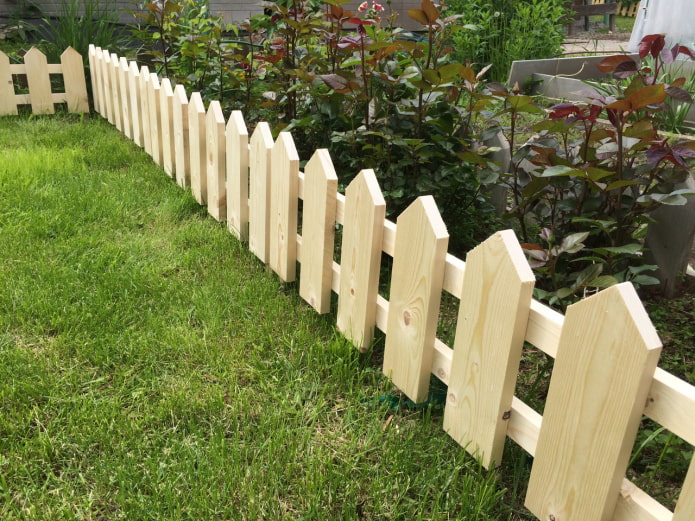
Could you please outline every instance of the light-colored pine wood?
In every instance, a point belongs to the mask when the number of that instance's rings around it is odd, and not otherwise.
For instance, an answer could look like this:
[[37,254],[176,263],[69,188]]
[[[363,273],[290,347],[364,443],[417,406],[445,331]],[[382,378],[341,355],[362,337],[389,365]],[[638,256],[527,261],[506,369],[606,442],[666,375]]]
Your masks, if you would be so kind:
[[301,275],[299,293],[318,313],[326,313],[330,311],[333,255],[334,249],[338,177],[327,149],[318,149],[306,165],[304,172],[302,233]]
[[136,62],[132,61],[128,65],[129,73],[128,75],[129,107],[131,111],[130,116],[132,127],[132,139],[140,147],[144,147],[143,132],[143,124],[141,116],[142,110],[140,99],[140,72]]
[[119,65],[119,61],[118,57],[115,53],[111,53],[110,58],[108,75],[109,73],[111,88],[113,111],[113,123],[118,130],[122,131],[123,129],[121,94],[120,86]]
[[73,47],[68,47],[61,55],[61,66],[65,90],[68,111],[72,113],[89,113],[89,104],[83,60],[82,56]]
[[695,519],[695,457],[691,461],[687,475],[681,490],[672,521],[691,521]]
[[390,288],[389,307],[383,369],[397,387],[416,403],[425,401],[428,394],[433,356],[433,349],[436,333],[449,235],[432,196],[423,196],[415,200],[397,219],[397,230]]
[[623,479],[614,514],[611,521],[673,521],[673,515],[669,510],[654,499],[627,479]]
[[501,462],[518,370],[530,308],[535,278],[516,237],[511,229],[496,234],[467,254],[462,297],[459,309],[451,372],[443,423],[445,431],[469,452],[479,458],[486,468]]
[[49,75],[47,73],[48,65],[46,56],[40,51],[36,47],[32,47],[24,56],[24,60],[32,110],[32,114],[54,114],[55,110],[53,100]]
[[190,175],[191,191],[198,204],[207,205],[207,181],[206,148],[206,114],[204,104],[201,96],[199,92],[193,92],[189,100],[188,109],[189,138],[190,160]]
[[655,372],[645,411],[646,415],[692,445],[695,445],[695,387],[658,367]]
[[249,248],[262,262],[267,263],[269,259],[268,249],[269,243],[270,170],[271,162],[271,152],[274,144],[269,124],[259,121],[250,139],[251,151],[249,181]]
[[101,73],[103,82],[104,92],[105,112],[105,116],[109,123],[114,124],[113,99],[113,90],[112,86],[113,82],[110,72],[112,68],[110,64],[111,60],[110,53],[107,49],[103,49],[102,53],[101,68]]
[[206,154],[207,158],[206,164],[207,180],[207,202],[208,212],[218,221],[226,221],[226,163],[225,158],[226,147],[225,130],[226,122],[219,101],[211,101],[208,110],[206,118],[207,146]]
[[526,499],[526,507],[540,519],[555,519],[559,521],[611,521],[661,349],[659,339],[632,285],[624,283],[607,289],[568,308],[565,318],[547,400]]
[[171,177],[175,176],[174,152],[173,106],[173,90],[170,82],[167,77],[161,80],[160,89],[160,96],[159,101],[160,105],[161,133],[162,152],[163,170]]
[[159,79],[156,73],[150,73],[150,79],[148,96],[149,110],[149,118],[151,141],[151,155],[153,159],[159,166],[163,165],[162,133],[161,110],[160,95],[161,87]]
[[366,350],[372,341],[376,319],[376,309],[386,203],[373,170],[362,170],[346,189],[345,201],[343,237],[341,247],[341,270],[337,322],[338,329],[362,351]]
[[92,88],[92,101],[95,112],[101,113],[99,104],[100,98],[100,94],[98,86],[99,81],[97,65],[97,47],[93,44],[89,44],[88,53],[88,59],[90,74],[90,81]]
[[99,112],[102,117],[106,119],[108,118],[107,102],[106,95],[107,95],[105,74],[104,53],[100,47],[97,47],[96,51],[97,69],[97,76],[98,78],[97,87],[99,98],[99,106],[100,104]]
[[143,146],[144,150],[150,155],[152,155],[152,137],[150,121],[150,102],[149,98],[150,82],[151,80],[149,70],[147,66],[142,66],[140,70],[140,78],[139,93],[140,99],[139,104],[141,111],[142,128],[143,132],[142,136]]
[[188,114],[188,98],[183,85],[179,84],[174,88],[173,111],[173,115],[176,181],[181,187],[186,189],[190,187],[190,156],[189,137]]
[[227,216],[228,228],[235,237],[244,242],[248,241],[249,201],[249,137],[247,128],[241,111],[233,111],[228,121],[226,131],[226,150],[227,200]]
[[94,52],[90,59],[90,71],[94,76],[94,80],[92,83],[94,110],[103,117],[105,117],[103,82],[103,78],[101,72],[101,62],[103,58],[101,47],[94,47]]
[[133,132],[132,129],[130,100],[129,83],[128,77],[129,67],[127,61],[124,57],[120,57],[118,64],[118,68],[120,95],[121,107],[122,127],[122,131],[127,138],[132,139]]
[[296,279],[298,192],[299,158],[293,139],[289,132],[281,132],[278,137],[271,153],[271,190],[269,246],[269,265],[284,282],[291,282]]
[[0,115],[14,115],[18,114],[17,105],[15,101],[15,93],[12,75],[10,67],[9,57],[4,53],[0,51]]

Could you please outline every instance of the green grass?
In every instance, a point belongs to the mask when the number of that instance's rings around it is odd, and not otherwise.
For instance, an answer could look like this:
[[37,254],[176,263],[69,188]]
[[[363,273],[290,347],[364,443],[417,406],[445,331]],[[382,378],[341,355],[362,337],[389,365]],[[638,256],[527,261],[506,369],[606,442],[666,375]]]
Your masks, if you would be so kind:
[[486,472],[442,431],[440,413],[433,409],[392,411],[379,403],[379,396],[393,392],[368,354],[362,356],[333,330],[332,319],[317,315],[297,297],[295,285],[283,285],[219,224],[214,221],[139,150],[101,119],[55,118],[0,118],[0,517],[4,521],[114,520],[397,519],[520,519],[510,506],[519,497],[504,497],[496,472]]

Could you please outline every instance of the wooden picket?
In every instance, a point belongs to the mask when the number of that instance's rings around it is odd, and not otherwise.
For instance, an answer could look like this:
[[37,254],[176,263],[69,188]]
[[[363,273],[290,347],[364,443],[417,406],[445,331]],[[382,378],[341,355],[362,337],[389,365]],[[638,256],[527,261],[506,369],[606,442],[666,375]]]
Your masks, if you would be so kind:
[[[691,466],[673,513],[625,478],[627,462],[643,414],[687,442],[695,445],[695,387],[656,367],[661,344],[631,284],[617,285],[570,307],[565,316],[531,299],[534,279],[513,231],[499,232],[469,253],[466,262],[446,253],[447,233],[431,198],[420,198],[394,222],[385,219],[385,202],[373,171],[364,170],[350,183],[344,196],[336,192],[338,181],[327,150],[316,151],[302,172],[291,135],[282,132],[274,142],[268,123],[258,122],[250,138],[240,111],[233,113],[226,125],[218,103],[213,100],[207,114],[199,92],[187,98],[182,86],[175,86],[172,111],[176,180],[184,187],[189,174],[191,191],[198,202],[220,209],[222,199],[230,232],[248,242],[249,250],[286,280],[294,280],[297,260],[300,266],[299,293],[317,312],[330,312],[332,292],[338,294],[337,328],[362,351],[370,346],[376,327],[385,333],[384,369],[397,387],[417,401],[424,399],[432,373],[448,386],[443,428],[486,466],[501,464],[507,436],[535,458],[526,499],[528,507],[541,521],[686,521],[695,517],[695,462]],[[543,416],[513,395],[524,341],[556,359]],[[137,79],[128,77],[138,70],[131,64],[126,74],[130,107],[135,89],[143,116],[143,146],[151,135],[154,148],[163,132],[161,114],[169,96],[148,97],[159,79],[144,68]],[[120,90],[111,70],[118,59],[96,48],[89,58],[95,63],[96,109],[115,124]],[[435,333],[442,290],[461,300],[453,349],[437,338]],[[388,299],[377,292],[382,254],[394,258]],[[343,225],[339,262],[333,261],[335,233],[338,225]],[[302,220],[298,235],[299,200],[303,200]]]
[[[69,46],[61,55],[61,64],[48,64],[46,56],[33,46],[25,55],[23,64],[11,64],[8,56],[0,50],[0,115],[18,115],[18,105],[31,105],[32,114],[55,114],[55,104],[66,103],[68,112],[75,113],[82,113],[89,112],[89,106],[84,69],[81,55]],[[13,75],[25,75],[28,88],[28,94],[16,94],[15,89]],[[52,93],[50,74],[59,74],[63,76],[64,92]]]
[[120,57],[118,64],[118,79],[120,91],[123,132],[129,139],[133,139],[132,114],[131,100],[129,93],[129,86],[130,82],[129,75],[129,66],[125,57]]
[[144,147],[143,132],[142,107],[141,99],[138,95],[140,82],[140,72],[136,62],[131,61],[128,67],[129,74],[127,79],[128,83],[129,101],[129,106],[131,111],[132,137],[133,141],[138,145]]
[[173,90],[170,81],[166,78],[161,80],[160,89],[160,96],[159,103],[160,107],[161,129],[162,159],[162,166],[164,170],[170,177],[174,177],[175,173],[174,131],[173,124],[173,98],[174,100]]
[[152,138],[150,117],[149,98],[148,92],[151,79],[148,67],[143,65],[140,70],[140,75],[138,89],[139,96],[140,116],[142,120],[142,137],[143,147],[146,152],[151,155],[152,153]]

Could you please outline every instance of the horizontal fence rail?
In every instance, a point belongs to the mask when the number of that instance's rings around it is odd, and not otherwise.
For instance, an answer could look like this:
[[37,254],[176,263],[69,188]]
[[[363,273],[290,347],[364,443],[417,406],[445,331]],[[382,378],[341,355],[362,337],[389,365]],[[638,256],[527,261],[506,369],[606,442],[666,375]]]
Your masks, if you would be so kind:
[[[0,115],[18,115],[18,105],[31,105],[32,114],[55,114],[55,104],[66,103],[68,112],[75,113],[82,113],[89,112],[89,107],[84,68],[81,55],[70,46],[62,53],[60,64],[48,64],[46,56],[33,46],[25,55],[23,64],[10,63],[9,57],[0,50]],[[62,75],[64,88],[64,92],[58,92],[54,93],[50,75]],[[28,93],[16,93],[14,76],[25,77],[26,89]]]
[[[188,95],[182,88],[100,48],[89,47],[95,109],[147,151],[180,186],[187,188],[215,219],[221,221],[285,282],[295,280],[299,262],[299,295],[320,314],[330,311],[331,292],[338,294],[337,328],[361,350],[369,345],[377,328],[386,334],[383,372],[413,401],[424,401],[431,373],[448,386],[443,425],[446,432],[488,467],[502,461],[505,438],[510,437],[534,458],[526,500],[526,507],[541,521],[690,521],[695,518],[695,462],[691,465],[673,513],[624,477],[643,414],[691,444],[695,444],[695,387],[657,367],[661,343],[634,288],[628,283],[616,285],[570,306],[565,316],[532,299],[534,278],[513,231],[500,231],[467,254],[466,262],[447,253],[448,234],[431,196],[420,197],[393,222],[385,219],[385,202],[373,171],[363,169],[341,195],[337,190],[338,179],[327,150],[316,150],[302,171],[291,134],[283,132],[274,140],[267,123],[259,123],[250,134],[239,110],[226,120],[215,100],[206,108],[199,93]],[[543,416],[513,395],[524,341],[556,359]],[[435,337],[443,290],[461,300],[453,348]],[[389,300],[378,294],[382,252],[393,258]],[[342,225],[340,263],[333,260],[337,224]],[[299,200],[303,207],[301,235],[298,231]]]

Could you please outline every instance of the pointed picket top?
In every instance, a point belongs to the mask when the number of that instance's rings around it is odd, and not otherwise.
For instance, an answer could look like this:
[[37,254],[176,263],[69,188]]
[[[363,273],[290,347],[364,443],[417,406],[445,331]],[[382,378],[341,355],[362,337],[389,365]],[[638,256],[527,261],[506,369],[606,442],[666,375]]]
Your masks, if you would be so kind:
[[117,129],[122,131],[123,127],[123,119],[121,99],[120,79],[119,72],[119,59],[116,53],[111,53],[108,73],[110,78],[112,93],[113,117],[113,123]]
[[142,138],[144,150],[151,155],[152,153],[152,142],[151,135],[150,114],[149,85],[151,80],[149,70],[147,66],[142,66],[140,70],[140,83],[139,88],[141,115],[143,132]]
[[17,115],[18,113],[17,105],[15,101],[15,95],[14,86],[10,69],[10,63],[9,58],[5,53],[0,51],[0,115]]
[[622,282],[567,308],[545,408],[526,499],[526,506],[538,519],[553,519],[565,521],[607,521],[612,519],[661,349],[660,340],[633,286]]
[[103,49],[102,53],[101,68],[101,73],[104,90],[104,95],[103,102],[104,100],[103,114],[109,122],[109,123],[114,124],[113,102],[113,81],[110,74],[111,67],[110,64],[111,60],[110,53],[107,49]]
[[333,259],[337,202],[337,191],[338,179],[328,149],[318,149],[304,167],[304,177],[301,270],[299,294],[319,313],[326,313],[330,312]]
[[373,170],[364,170],[347,186],[345,198],[344,223],[341,251],[340,286],[337,319],[338,329],[362,351],[366,350],[372,341],[376,322],[376,308],[386,205]]
[[458,318],[444,420],[444,430],[472,454],[480,458],[486,468],[501,462],[517,375],[531,303],[535,278],[513,231],[507,230],[497,233],[468,253]]
[[173,121],[175,152],[175,165],[176,181],[181,187],[186,189],[190,187],[190,158],[189,135],[188,112],[188,98],[183,84],[177,84],[174,90],[173,109]]
[[299,164],[299,157],[292,136],[289,132],[281,132],[274,145],[271,155],[271,201],[270,208],[269,265],[284,282],[292,282],[296,279],[298,202]]
[[207,173],[206,150],[206,113],[203,101],[199,92],[193,92],[189,100],[188,109],[190,159],[190,174],[191,190],[193,195],[199,204],[203,205],[207,205]]
[[390,290],[387,332],[384,353],[383,371],[401,391],[416,403],[425,401],[428,395],[435,339],[439,313],[449,235],[432,196],[423,196],[415,200],[397,219],[396,239]]
[[151,155],[153,159],[159,166],[163,166],[162,126],[161,115],[161,104],[160,99],[161,85],[157,73],[150,73],[150,80],[148,96],[149,102],[149,115],[150,123],[151,145],[152,150]]
[[226,133],[226,146],[227,166],[226,170],[227,192],[227,220],[229,229],[237,239],[248,242],[249,202],[249,136],[242,112],[237,110],[232,112],[227,124]]
[[207,137],[206,150],[207,198],[208,213],[218,221],[226,221],[226,171],[225,152],[226,148],[225,131],[225,119],[219,101],[210,101],[210,103],[206,117],[206,133]]
[[24,61],[26,70],[26,74],[30,95],[30,101],[32,108],[32,113],[36,115],[41,114],[54,114],[55,111],[49,75],[46,72],[48,68],[47,58],[39,49],[33,47],[24,55]]
[[161,131],[162,157],[162,165],[164,170],[170,177],[174,177],[175,172],[174,157],[174,140],[173,117],[173,90],[168,77],[161,80],[160,89],[160,95],[159,99],[160,109]]
[[68,111],[72,113],[89,113],[89,102],[87,90],[83,59],[82,55],[70,46],[62,53],[60,58]]
[[131,112],[130,116],[132,127],[132,138],[135,143],[141,147],[144,145],[143,136],[143,130],[141,114],[142,109],[140,99],[140,72],[136,62],[132,61],[128,64],[129,70],[128,80],[129,84],[128,90],[130,95],[129,104]]
[[249,248],[262,262],[267,263],[269,259],[268,249],[269,245],[270,177],[271,153],[274,143],[269,125],[265,122],[259,122],[250,139],[251,149],[249,191]]
[[88,59],[90,74],[90,82],[92,86],[92,98],[94,109],[97,113],[101,113],[100,104],[100,92],[98,86],[99,80],[97,64],[97,58],[99,49],[93,44],[89,44],[88,51]]
[[122,120],[123,134],[131,140],[133,134],[131,116],[132,110],[130,106],[129,79],[129,66],[125,57],[120,57],[118,64],[118,69],[121,105]]

